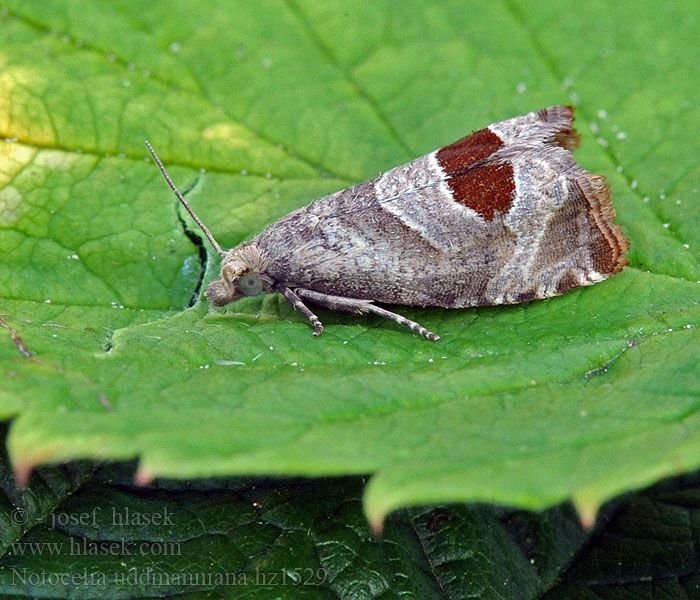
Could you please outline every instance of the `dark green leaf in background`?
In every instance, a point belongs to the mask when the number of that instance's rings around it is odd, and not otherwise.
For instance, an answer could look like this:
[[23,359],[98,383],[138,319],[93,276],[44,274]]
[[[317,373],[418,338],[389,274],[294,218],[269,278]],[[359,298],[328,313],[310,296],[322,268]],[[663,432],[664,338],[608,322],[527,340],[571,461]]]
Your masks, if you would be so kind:
[[127,465],[91,469],[79,466],[39,468],[26,491],[19,493],[7,479],[7,463],[1,465],[2,482],[0,592],[4,597],[140,598],[147,597],[235,598],[288,599],[387,598],[432,599],[471,597],[519,599],[626,598],[686,598],[697,597],[700,565],[698,516],[700,504],[698,479],[673,480],[605,507],[594,532],[583,532],[574,508],[566,503],[537,514],[487,505],[450,504],[398,510],[388,518],[382,539],[373,536],[361,509],[362,477],[351,477],[269,484],[233,480],[161,481],[147,488],[132,486],[133,470]]
[[[667,2],[300,2],[26,2],[4,1],[0,9],[0,204],[0,418],[12,420],[6,442],[15,471],[23,478],[37,465],[75,459],[138,459],[138,481],[156,477],[372,475],[365,489],[353,477],[349,498],[363,494],[364,513],[378,529],[390,512],[431,503],[478,501],[538,510],[571,499],[588,524],[603,501],[619,494],[699,466],[700,357],[700,161],[700,9],[690,0]],[[443,338],[434,345],[384,321],[320,311],[327,330],[315,341],[305,320],[278,297],[251,298],[217,311],[198,298],[218,269],[218,257],[202,245],[148,156],[142,141],[148,137],[191,202],[224,246],[236,244],[293,209],[431,150],[489,123],[557,103],[575,103],[582,145],[575,155],[584,167],[609,179],[619,222],[631,240],[630,268],[600,285],[530,305],[462,310],[402,309]],[[71,472],[60,489],[81,486],[85,474]],[[594,584],[598,576],[582,569],[572,585]],[[38,515],[52,510],[51,495],[39,495]],[[304,553],[306,538],[295,537],[289,547]],[[12,529],[14,536],[45,535]]]

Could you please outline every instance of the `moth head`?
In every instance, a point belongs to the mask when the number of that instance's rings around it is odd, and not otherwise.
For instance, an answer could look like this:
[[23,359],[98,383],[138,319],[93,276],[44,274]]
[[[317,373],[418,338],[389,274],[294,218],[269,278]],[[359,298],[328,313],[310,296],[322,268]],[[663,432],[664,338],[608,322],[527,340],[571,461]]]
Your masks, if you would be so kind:
[[244,243],[225,252],[195,212],[175,185],[161,161],[149,142],[145,141],[146,146],[167,182],[178,199],[206,236],[216,251],[222,258],[221,276],[212,282],[205,294],[214,306],[223,306],[244,296],[252,296],[271,291],[273,280],[263,273],[265,262],[263,254],[253,243]]
[[245,296],[253,296],[269,292],[273,281],[263,273],[265,262],[262,252],[253,243],[244,243],[228,251],[223,258],[221,276],[212,282],[207,290],[206,295],[214,306],[222,306]]

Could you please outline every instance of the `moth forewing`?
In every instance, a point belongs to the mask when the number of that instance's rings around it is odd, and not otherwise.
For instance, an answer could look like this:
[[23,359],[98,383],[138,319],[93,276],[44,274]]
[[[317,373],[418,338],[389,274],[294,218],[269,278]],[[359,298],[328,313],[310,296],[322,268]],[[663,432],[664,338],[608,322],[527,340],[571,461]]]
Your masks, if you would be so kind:
[[358,314],[371,313],[399,323],[434,341],[440,337],[418,324],[373,303],[454,308],[519,303],[561,294],[572,288],[593,284],[623,270],[629,242],[616,224],[608,187],[602,177],[593,175],[575,163],[571,151],[578,143],[571,106],[555,106],[497,123],[374,178],[321,199],[276,221],[253,239],[224,252],[176,188],[150,144],[146,143],[168,184],[222,257],[221,277],[213,282],[206,293],[213,305],[222,306],[245,295],[279,292],[313,324],[315,337],[324,330],[319,318],[306,306],[305,301],[330,309]]

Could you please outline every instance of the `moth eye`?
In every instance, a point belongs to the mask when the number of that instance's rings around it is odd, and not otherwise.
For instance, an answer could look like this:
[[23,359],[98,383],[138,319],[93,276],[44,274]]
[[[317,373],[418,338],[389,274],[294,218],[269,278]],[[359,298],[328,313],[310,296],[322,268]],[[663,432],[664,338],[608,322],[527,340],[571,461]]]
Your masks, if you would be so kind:
[[237,286],[245,296],[253,296],[261,294],[263,289],[262,281],[258,275],[254,273],[248,273],[240,277],[236,283]]

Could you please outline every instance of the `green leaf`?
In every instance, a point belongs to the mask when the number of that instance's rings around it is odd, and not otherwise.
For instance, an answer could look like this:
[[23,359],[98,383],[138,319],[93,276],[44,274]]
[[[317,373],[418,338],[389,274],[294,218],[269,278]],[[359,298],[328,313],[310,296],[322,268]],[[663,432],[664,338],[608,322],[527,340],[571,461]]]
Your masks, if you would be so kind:
[[[297,599],[317,600],[363,598],[438,599],[464,597],[517,599],[693,597],[697,595],[700,491],[697,479],[673,480],[604,508],[599,524],[593,532],[582,531],[575,509],[567,503],[538,514],[486,505],[455,504],[402,509],[389,516],[382,538],[373,537],[362,511],[363,480],[359,477],[331,478],[323,485],[309,480],[270,484],[237,480],[200,480],[190,483],[163,480],[149,487],[133,487],[131,465],[105,467],[71,476],[62,468],[38,468],[28,489],[20,493],[6,482],[9,470],[1,464],[0,523],[24,521],[24,528],[7,539],[0,554],[0,593],[5,597],[140,598],[149,597]],[[40,512],[24,509],[50,499],[51,509]]]
[[[528,3],[360,2],[156,3],[124,2],[114,5],[54,0],[38,4],[7,0],[0,19],[0,278],[2,302],[0,416],[13,419],[8,444],[15,470],[23,479],[35,465],[78,458],[139,459],[139,481],[157,476],[374,474],[364,495],[364,509],[376,530],[391,511],[408,505],[475,500],[534,509],[572,498],[588,523],[604,499],[700,465],[698,403],[700,392],[700,212],[697,207],[700,110],[697,101],[700,26],[690,1],[677,0],[658,7],[601,2]],[[443,337],[437,346],[378,319],[322,312],[326,333],[314,341],[305,320],[278,297],[251,298],[219,311],[200,300],[201,289],[217,272],[218,256],[202,246],[148,156],[142,141],[149,138],[200,215],[224,246],[236,244],[294,208],[447,143],[488,123],[561,102],[575,102],[583,144],[576,156],[586,168],[609,177],[619,221],[632,241],[631,266],[609,281],[550,300],[519,306],[463,310],[401,309]]]

